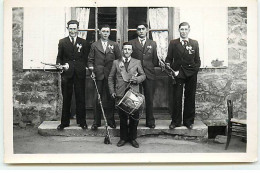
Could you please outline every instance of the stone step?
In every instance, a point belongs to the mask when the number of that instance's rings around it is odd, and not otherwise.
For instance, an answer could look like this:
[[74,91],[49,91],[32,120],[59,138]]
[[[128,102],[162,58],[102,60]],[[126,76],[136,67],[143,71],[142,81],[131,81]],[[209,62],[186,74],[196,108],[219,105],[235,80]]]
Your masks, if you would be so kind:
[[[145,120],[141,119],[139,122],[137,135],[139,136],[152,135],[162,135],[160,134],[177,135],[195,137],[207,137],[208,133],[208,128],[202,121],[196,120],[195,119],[194,125],[192,130],[188,129],[184,126],[175,128],[176,129],[169,129],[170,120],[156,120],[156,125],[155,129],[151,129],[147,127],[145,127]],[[99,130],[94,131],[90,129],[90,128],[92,124],[93,120],[87,120],[88,128],[87,130],[83,130],[77,125],[75,120],[71,120],[71,123],[69,127],[66,127],[63,131],[59,131],[58,132],[57,127],[60,123],[59,121],[44,121],[38,128],[38,132],[40,135],[47,136],[105,136],[106,132],[103,120],[102,122],[102,126],[97,129]],[[119,121],[116,121],[117,126],[116,130],[109,127],[109,132],[112,137],[119,137],[120,133],[119,126]]]

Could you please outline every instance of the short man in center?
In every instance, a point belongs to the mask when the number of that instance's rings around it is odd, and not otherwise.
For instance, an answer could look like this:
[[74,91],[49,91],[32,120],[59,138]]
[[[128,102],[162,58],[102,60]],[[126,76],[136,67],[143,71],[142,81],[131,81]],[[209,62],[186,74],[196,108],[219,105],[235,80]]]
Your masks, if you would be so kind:
[[[123,49],[122,51],[123,55],[119,60],[114,60],[112,68],[110,72],[108,80],[109,88],[111,94],[113,98],[123,98],[130,81],[131,82],[130,86],[134,91],[139,92],[139,84],[145,80],[146,76],[142,67],[140,60],[135,59],[131,57],[133,51],[133,47],[130,42],[123,43]],[[128,140],[134,148],[139,148],[139,145],[136,140],[137,136],[137,128],[139,121],[139,115],[138,111],[133,115],[129,115],[121,109],[118,109],[118,112],[120,120],[120,140],[117,145],[119,147],[123,146]],[[129,119],[129,125],[128,122],[128,117]]]
[[153,101],[155,89],[155,80],[156,78],[154,66],[159,66],[159,62],[157,54],[157,46],[156,42],[151,40],[146,37],[148,30],[148,25],[144,23],[140,23],[136,25],[137,27],[137,33],[138,37],[135,39],[129,41],[133,46],[133,50],[132,57],[136,59],[140,60],[145,73],[146,77],[145,81],[142,84],[144,92],[146,109],[146,126],[150,128],[155,128],[155,119],[153,113]]
[[[104,89],[106,96],[107,94],[108,105],[108,109],[104,111],[106,111],[106,113],[108,124],[111,128],[116,128],[116,126],[114,118],[114,105],[115,107],[114,99],[112,99],[110,93],[109,95],[108,82],[108,76],[112,66],[114,60],[122,57],[121,56],[121,55],[119,47],[117,43],[113,41],[109,40],[110,31],[111,29],[109,25],[105,25],[101,26],[99,31],[101,38],[97,41],[92,44],[88,58],[88,64],[89,70],[93,71],[96,77],[97,86],[100,94],[102,98],[103,92]],[[94,120],[93,124],[91,128],[93,130],[97,130],[101,125],[101,118],[102,114],[100,106],[98,102],[97,95],[95,95],[94,102]]]

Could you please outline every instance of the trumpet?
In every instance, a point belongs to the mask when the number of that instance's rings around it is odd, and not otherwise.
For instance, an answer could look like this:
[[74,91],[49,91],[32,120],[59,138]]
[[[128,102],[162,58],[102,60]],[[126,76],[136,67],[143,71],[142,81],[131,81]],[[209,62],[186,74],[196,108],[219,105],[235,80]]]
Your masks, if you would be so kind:
[[[66,68],[67,68],[68,70],[69,66],[67,62],[65,65],[56,64],[48,63],[41,62],[42,64],[55,67],[57,69],[61,72],[59,73],[63,73],[63,69]],[[45,71],[45,66],[44,69]]]
[[162,68],[162,72],[163,71],[169,76],[172,78],[172,83],[173,85],[176,84],[175,77],[176,77],[175,72],[170,66],[170,65],[163,60],[161,60],[162,65],[163,63],[164,68]]

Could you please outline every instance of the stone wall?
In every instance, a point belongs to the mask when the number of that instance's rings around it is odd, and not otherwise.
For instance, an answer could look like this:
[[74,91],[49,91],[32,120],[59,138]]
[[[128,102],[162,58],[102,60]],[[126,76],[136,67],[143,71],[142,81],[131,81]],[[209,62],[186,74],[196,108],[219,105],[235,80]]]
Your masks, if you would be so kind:
[[[246,110],[247,82],[246,75],[247,65],[246,61],[247,57],[247,8],[228,8],[228,62],[229,60],[228,68],[224,69],[201,69],[198,76],[198,83],[196,99],[196,118],[203,120],[208,125],[222,125],[226,122],[227,112],[226,100],[231,98],[234,102],[234,116],[240,118],[246,118]],[[61,112],[61,95],[59,89],[60,76],[55,72],[31,71],[22,71],[23,45],[23,8],[14,8],[13,11],[13,97],[14,123],[18,123],[23,128],[27,123],[31,123],[36,126],[45,120],[59,120]]]
[[226,100],[229,99],[233,100],[234,108],[234,116],[241,119],[246,118],[247,94],[247,8],[241,8],[233,7],[228,9],[228,68],[224,69],[203,69],[199,72],[198,81],[196,103],[196,113],[198,118],[203,120],[208,125],[220,125],[224,123],[227,116],[227,105]]
[[25,127],[27,122],[36,126],[40,124],[43,120],[58,120],[61,107],[60,101],[61,101],[59,89],[58,85],[60,81],[60,76],[55,72],[31,71],[22,71],[23,60],[22,62],[23,54],[23,42],[22,38],[23,34],[23,8],[13,8],[13,51],[13,91],[13,113],[14,123],[18,123],[20,127]]

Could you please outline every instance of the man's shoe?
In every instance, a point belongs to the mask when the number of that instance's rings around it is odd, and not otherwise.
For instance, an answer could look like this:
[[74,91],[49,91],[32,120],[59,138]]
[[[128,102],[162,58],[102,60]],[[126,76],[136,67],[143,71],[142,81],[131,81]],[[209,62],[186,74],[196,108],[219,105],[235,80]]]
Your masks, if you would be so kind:
[[173,129],[177,127],[181,127],[181,125],[176,125],[172,123],[169,125],[169,129]]
[[84,124],[79,126],[84,130],[88,129],[88,128],[87,124]]
[[169,129],[173,129],[177,127],[176,126],[175,124],[170,124],[169,127]]
[[94,124],[93,124],[91,128],[91,130],[97,130],[98,129],[98,125]]
[[118,147],[120,147],[124,145],[125,145],[126,141],[120,139],[120,140],[117,144]]
[[136,140],[131,140],[130,143],[131,143],[133,147],[138,148],[139,148],[139,145]]
[[64,130],[64,128],[70,126],[68,125],[64,125],[60,124],[57,128],[57,130]]
[[154,129],[155,127],[154,123],[153,125],[147,125],[145,126],[151,128],[149,129]]
[[187,128],[191,130],[192,128],[193,130],[193,124],[189,125],[185,125]]
[[116,128],[116,124],[114,123],[112,124],[108,124],[108,126],[114,129]]

